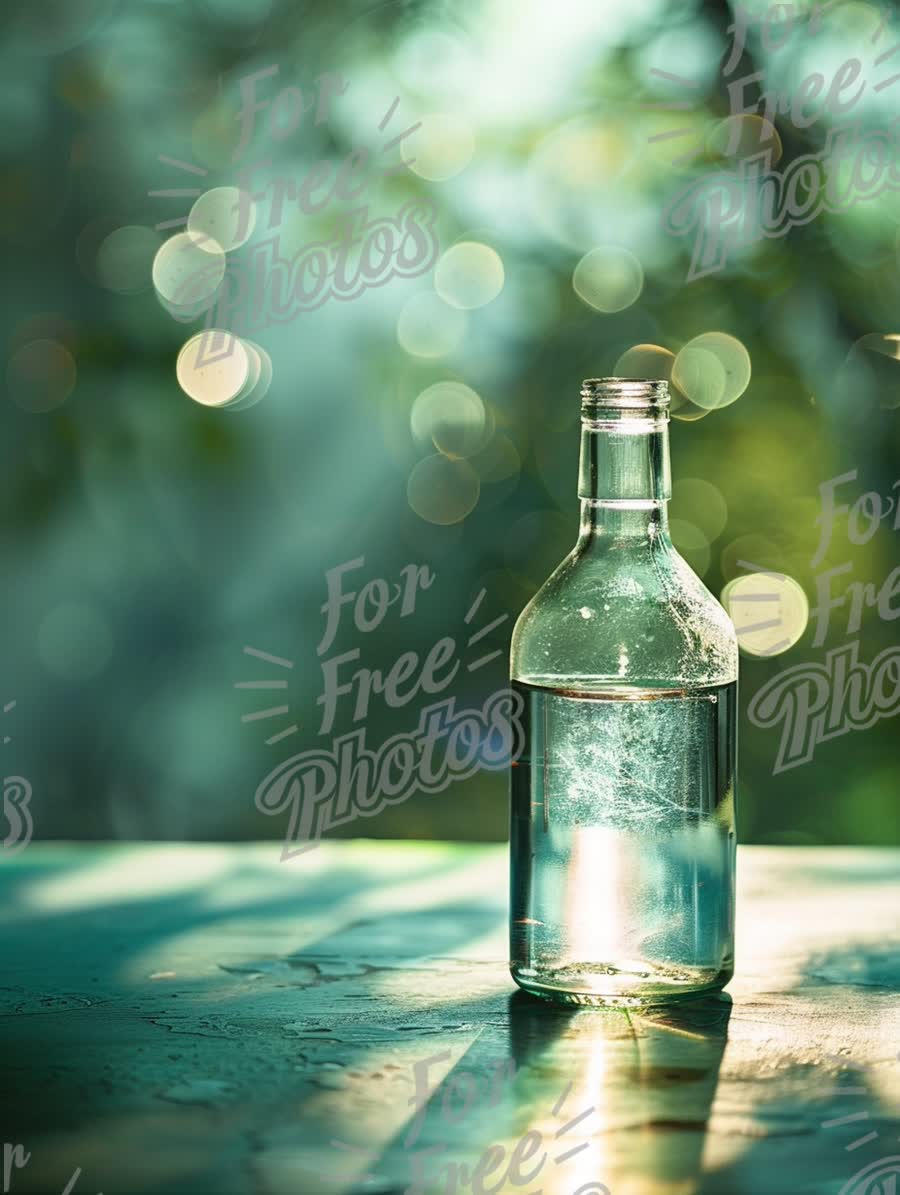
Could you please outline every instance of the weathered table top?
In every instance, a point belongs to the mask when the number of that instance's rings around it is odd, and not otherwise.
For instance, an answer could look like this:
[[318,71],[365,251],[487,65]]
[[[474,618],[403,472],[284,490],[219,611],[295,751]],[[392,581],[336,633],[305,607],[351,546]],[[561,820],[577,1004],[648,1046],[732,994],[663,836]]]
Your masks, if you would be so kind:
[[739,860],[738,973],[726,996],[653,1013],[555,1008],[515,992],[506,969],[506,857],[504,847],[335,842],[281,864],[278,844],[238,846],[32,846],[2,862],[4,1143],[9,1192],[63,1192],[76,1173],[74,1195],[127,1192],[280,1195],[358,1192],[541,1192],[545,1195],[692,1195],[837,1195],[891,1195],[900,1190],[898,885],[900,852],[868,849],[743,848]]

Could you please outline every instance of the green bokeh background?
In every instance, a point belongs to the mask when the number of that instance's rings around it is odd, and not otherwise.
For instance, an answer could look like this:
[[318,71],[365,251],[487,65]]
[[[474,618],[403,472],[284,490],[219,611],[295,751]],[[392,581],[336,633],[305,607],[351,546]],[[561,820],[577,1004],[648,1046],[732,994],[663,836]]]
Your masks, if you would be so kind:
[[[36,837],[280,838],[287,822],[258,813],[252,795],[263,776],[288,753],[317,747],[325,572],[362,555],[360,578],[396,578],[407,563],[427,563],[437,578],[414,613],[360,637],[345,618],[332,650],[362,649],[361,665],[386,669],[407,649],[424,654],[441,635],[462,635],[464,614],[484,586],[481,622],[509,615],[484,643],[505,653],[453,685],[459,705],[476,705],[506,682],[505,651],[514,617],[575,539],[579,381],[612,373],[622,353],[643,342],[676,351],[702,332],[728,332],[747,348],[754,373],[740,400],[697,421],[672,420],[672,476],[711,482],[727,503],[727,524],[709,545],[684,549],[716,595],[744,559],[797,578],[815,606],[815,574],[852,561],[851,579],[881,586],[898,559],[892,513],[866,543],[850,543],[845,516],[817,569],[819,485],[856,469],[838,498],[850,502],[866,491],[897,498],[900,361],[870,338],[898,332],[900,200],[893,190],[739,251],[720,272],[688,283],[689,246],[663,229],[662,209],[680,186],[722,166],[720,126],[730,109],[722,72],[732,14],[727,5],[642,0],[627,4],[402,3],[305,5],[274,0],[128,4],[107,0],[62,0],[7,9],[0,75],[5,374],[2,487],[5,576],[2,659],[6,770],[31,780]],[[503,261],[504,289],[490,303],[463,313],[435,302],[433,270],[253,333],[272,359],[273,384],[260,403],[239,413],[205,408],[184,395],[174,375],[178,350],[195,327],[177,323],[156,299],[149,271],[159,223],[185,213],[191,201],[147,194],[196,180],[159,160],[161,155],[203,168],[203,188],[234,184],[240,79],[277,63],[279,84],[307,89],[323,71],[348,81],[328,120],[274,140],[260,118],[250,158],[270,160],[270,174],[301,180],[314,163],[385,143],[377,123],[399,95],[391,133],[423,121],[417,147],[440,180],[403,170],[372,186],[371,215],[393,213],[408,199],[433,203],[441,248],[470,239],[492,247]],[[826,649],[857,637],[865,663],[896,641],[896,624],[867,607],[858,634],[848,634],[846,608],[833,610],[826,644],[813,646],[813,623],[786,654],[742,660],[739,829],[745,842],[900,842],[894,718],[819,745],[811,763],[773,776],[780,731],[754,728],[744,715],[752,694],[784,667],[823,660]],[[411,510],[408,477],[434,449],[410,434],[411,403],[427,386],[450,379],[480,395],[496,438],[472,464],[482,478],[479,502],[464,519],[437,526]],[[798,28],[779,50],[751,37],[739,73],[761,70],[788,95],[815,69],[828,80],[852,52],[866,59],[869,84],[854,115],[864,129],[889,126],[898,90],[873,88],[891,69],[871,64],[897,37],[874,5],[847,1],[831,12],[815,38]],[[484,774],[344,828],[344,834],[498,840],[506,834],[505,778]],[[627,249],[643,267],[642,292],[625,310],[602,314],[573,291],[573,270],[598,245]],[[263,740],[289,721],[241,722],[267,698],[233,686],[268,674],[246,645],[293,660],[286,700],[298,734],[271,748]],[[821,149],[834,120],[826,112],[804,130],[779,113],[780,168]],[[295,247],[333,235],[347,204],[311,218],[293,210],[282,234]],[[441,356],[414,355],[397,340],[402,311],[426,311],[423,336],[445,340]],[[419,706],[390,711],[376,701],[366,722],[369,745],[414,726]],[[100,248],[113,230],[136,226],[145,230],[112,276]],[[653,70],[691,79],[689,109],[659,112],[687,92]],[[702,526],[703,512],[675,495],[672,517]],[[648,140],[676,127],[691,130],[683,139]],[[355,728],[345,705],[334,732]],[[691,145],[699,151],[688,164],[672,162]]]

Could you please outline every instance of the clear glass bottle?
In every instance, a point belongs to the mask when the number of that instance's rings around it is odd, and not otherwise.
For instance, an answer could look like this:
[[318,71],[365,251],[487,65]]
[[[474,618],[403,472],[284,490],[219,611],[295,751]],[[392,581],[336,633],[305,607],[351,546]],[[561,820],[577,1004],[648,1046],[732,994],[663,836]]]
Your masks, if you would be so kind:
[[581,528],[577,543],[522,612],[514,629],[511,652],[511,682],[525,700],[526,749],[512,769],[510,967],[516,983],[533,994],[572,1004],[650,1005],[723,987],[733,974],[737,641],[730,618],[671,544],[666,506],[670,493],[667,382],[608,378],[583,383],[580,469]]

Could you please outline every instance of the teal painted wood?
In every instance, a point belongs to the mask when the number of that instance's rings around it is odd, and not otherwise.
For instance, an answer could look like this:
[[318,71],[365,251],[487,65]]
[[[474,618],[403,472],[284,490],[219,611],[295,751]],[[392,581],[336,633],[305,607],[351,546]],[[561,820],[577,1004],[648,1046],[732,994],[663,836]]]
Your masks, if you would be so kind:
[[881,1195],[890,1174],[900,1174],[900,1128],[900,961],[897,904],[900,852],[851,848],[742,848],[739,860],[738,972],[726,995],[666,1011],[632,1012],[553,1008],[515,991],[506,969],[506,856],[503,847],[354,841],[325,843],[305,856],[280,864],[278,844],[102,846],[36,845],[0,863],[0,925],[4,964],[0,1024],[9,1192],[61,1192],[79,1167],[75,1194],[344,1195],[348,1192],[537,1192],[547,1195],[769,1195]]

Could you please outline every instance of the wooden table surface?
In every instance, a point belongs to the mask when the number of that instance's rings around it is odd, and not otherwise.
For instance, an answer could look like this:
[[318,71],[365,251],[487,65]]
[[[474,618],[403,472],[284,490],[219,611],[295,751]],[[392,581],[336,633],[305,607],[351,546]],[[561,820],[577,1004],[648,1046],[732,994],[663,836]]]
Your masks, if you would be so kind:
[[334,841],[282,864],[278,845],[35,845],[0,863],[3,962],[2,1053],[5,1188],[14,1193],[71,1191],[78,1195],[126,1192],[279,1195],[520,1192],[524,1195],[694,1195],[896,1195],[900,1190],[900,953],[900,852],[869,849],[742,848],[739,857],[738,972],[726,996],[647,1013],[555,1008],[515,992],[506,968],[506,853],[504,847]]

